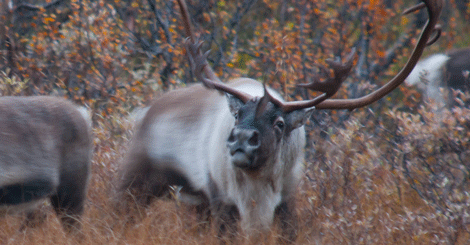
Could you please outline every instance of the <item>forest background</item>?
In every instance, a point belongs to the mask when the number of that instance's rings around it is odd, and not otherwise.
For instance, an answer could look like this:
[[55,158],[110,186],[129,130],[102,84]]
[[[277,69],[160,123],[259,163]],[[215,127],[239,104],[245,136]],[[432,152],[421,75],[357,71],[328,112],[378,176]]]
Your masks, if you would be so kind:
[[[120,220],[109,206],[109,196],[115,174],[132,133],[132,119],[128,116],[134,109],[147,105],[162,93],[196,82],[190,70],[182,43],[185,38],[179,9],[175,1],[151,0],[0,0],[0,95],[53,95],[65,97],[89,108],[93,116],[94,146],[93,173],[83,223],[82,236],[68,236],[47,204],[43,206],[48,221],[43,226],[19,232],[23,217],[0,217],[0,244],[74,244],[78,241],[84,244],[199,244],[216,243],[214,232],[198,223],[193,210],[175,201],[158,201],[147,210],[144,219],[129,227]],[[417,88],[403,85],[386,97],[370,106],[352,111],[317,111],[307,125],[306,170],[298,193],[296,212],[301,216],[297,244],[467,244],[470,239],[470,126],[469,93],[443,89],[446,99],[444,104],[425,99]],[[208,60],[222,79],[245,76],[265,82],[283,94],[287,100],[301,100],[313,96],[309,92],[296,88],[296,84],[309,82],[319,71],[315,64],[325,64],[325,59],[345,56],[353,46],[359,51],[355,66],[336,98],[352,98],[367,94],[393,77],[405,63],[427,18],[425,11],[412,15],[401,15],[402,11],[419,1],[389,0],[241,0],[237,1],[187,0],[195,31],[204,42],[203,50],[212,49]],[[425,50],[424,56],[470,45],[470,2],[466,0],[445,0],[446,5],[440,20],[443,31],[439,40]],[[265,244],[276,243],[276,228],[264,240]]]

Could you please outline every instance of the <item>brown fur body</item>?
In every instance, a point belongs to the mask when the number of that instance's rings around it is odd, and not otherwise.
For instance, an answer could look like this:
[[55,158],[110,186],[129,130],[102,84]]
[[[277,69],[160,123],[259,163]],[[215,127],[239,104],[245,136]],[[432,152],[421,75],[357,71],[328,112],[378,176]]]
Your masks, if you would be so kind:
[[66,228],[77,226],[76,218],[82,213],[89,179],[92,149],[91,122],[85,108],[81,108],[62,98],[40,96],[34,97],[0,97],[0,213],[6,214],[21,211],[26,211],[31,215],[36,205],[46,199],[50,199],[52,205],[61,218]]

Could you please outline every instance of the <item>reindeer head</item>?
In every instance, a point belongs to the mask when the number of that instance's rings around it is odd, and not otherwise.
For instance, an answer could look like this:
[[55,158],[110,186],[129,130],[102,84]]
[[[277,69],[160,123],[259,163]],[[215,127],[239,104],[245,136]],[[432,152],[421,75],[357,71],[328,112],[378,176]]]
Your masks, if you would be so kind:
[[237,167],[248,170],[256,170],[263,166],[271,156],[275,156],[286,137],[288,137],[291,131],[304,125],[311,114],[314,108],[301,109],[286,113],[277,105],[269,101],[269,94],[265,91],[265,96],[252,98],[248,102],[244,103],[235,96],[227,95],[229,106],[233,116],[235,117],[235,124],[227,140],[227,146],[232,157],[232,163]]

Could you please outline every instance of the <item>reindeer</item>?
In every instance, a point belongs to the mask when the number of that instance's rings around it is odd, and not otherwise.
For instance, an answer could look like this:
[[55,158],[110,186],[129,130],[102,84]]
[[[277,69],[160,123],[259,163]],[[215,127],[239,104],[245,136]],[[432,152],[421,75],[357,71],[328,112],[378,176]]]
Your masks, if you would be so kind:
[[441,53],[432,55],[423,60],[418,63],[406,80],[407,85],[416,85],[421,90],[425,92],[426,97],[443,102],[442,96],[439,90],[440,87],[444,87],[461,90],[465,92],[470,90],[470,48],[453,49],[446,53]]
[[55,210],[59,215],[65,229],[70,231],[74,228],[80,228],[77,219],[83,211],[87,188],[90,176],[90,168],[92,149],[91,122],[87,110],[61,98],[42,96],[35,96],[31,97],[0,97],[0,214],[5,215],[26,212],[28,217],[23,225],[34,225],[43,220],[37,220],[37,206],[48,198]]
[[331,99],[351,70],[355,52],[350,53],[345,62],[328,60],[328,64],[334,71],[334,75],[321,82],[318,78],[309,84],[298,85],[305,88],[322,92],[319,96],[307,101],[285,102],[279,94],[261,83],[249,78],[237,78],[223,84],[208,64],[206,57],[200,50],[201,44],[194,36],[185,3],[178,0],[187,34],[186,49],[195,75],[202,83],[171,91],[156,99],[139,122],[129,149],[122,162],[117,189],[119,202],[129,198],[144,206],[149,205],[155,198],[166,196],[172,186],[180,186],[180,198],[196,206],[199,211],[208,210],[222,234],[233,231],[238,220],[242,231],[251,234],[268,229],[277,219],[285,238],[291,241],[296,237],[296,219],[294,209],[294,198],[299,181],[302,177],[305,141],[305,131],[303,126],[315,109],[352,109],[368,105],[380,99],[402,83],[416,64],[426,45],[434,42],[440,36],[440,28],[436,26],[443,4],[441,0],[428,0],[404,12],[409,13],[426,7],[430,17],[412,54],[404,68],[387,84],[370,94],[356,99]]

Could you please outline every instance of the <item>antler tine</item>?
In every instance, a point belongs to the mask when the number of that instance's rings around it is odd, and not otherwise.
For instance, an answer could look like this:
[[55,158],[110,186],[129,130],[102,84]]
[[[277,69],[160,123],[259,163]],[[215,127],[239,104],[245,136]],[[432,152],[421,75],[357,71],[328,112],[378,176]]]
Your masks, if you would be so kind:
[[195,35],[190,21],[189,12],[188,13],[186,2],[183,0],[179,0],[176,2],[178,2],[180,9],[186,34],[189,39],[191,39],[192,43],[196,41],[196,37]]
[[334,77],[327,78],[327,80],[323,82],[316,80],[308,84],[301,84],[297,85],[297,86],[306,88],[312,90],[321,92],[326,93],[328,97],[334,95],[339,89],[342,83],[347,77],[349,73],[352,68],[354,57],[356,50],[354,47],[347,58],[345,63],[342,63],[341,60],[337,60],[327,59],[326,61],[329,65],[334,71]]
[[[311,100],[303,101],[289,102],[285,102],[275,101],[272,103],[276,104],[278,103],[282,110],[287,113],[296,110],[304,108],[309,108],[315,106],[330,97],[334,95],[339,89],[343,82],[347,77],[352,68],[354,59],[357,49],[353,48],[347,58],[345,63],[342,63],[340,59],[338,60],[334,60],[330,59],[326,60],[328,64],[334,71],[334,77],[330,77],[322,82],[315,78],[311,83],[307,84],[300,84],[296,86],[307,88],[314,91],[318,91],[324,93]],[[326,70],[326,68],[322,66],[318,65],[321,69]]]
[[[436,24],[434,28],[434,30],[436,33],[433,37],[428,40],[427,45],[427,46],[431,45],[436,42],[441,35],[442,29],[441,30],[441,25],[437,24]],[[415,12],[422,9],[426,7],[426,5],[423,1],[423,3],[418,4],[405,10],[402,14],[405,15],[410,13]]]
[[435,34],[436,33],[433,37],[429,39],[426,45],[429,46],[433,44],[438,40],[442,33],[442,30],[441,25],[436,25],[434,29]]
[[237,90],[222,83],[210,66],[207,61],[207,57],[210,51],[203,54],[200,49],[202,44],[195,36],[191,26],[188,12],[186,4],[184,0],[178,0],[184,23],[185,30],[188,37],[185,42],[187,51],[191,65],[191,67],[194,72],[196,77],[208,88],[212,89],[216,89],[222,92],[228,93],[238,98],[244,103],[248,102],[252,97],[248,94]]
[[409,14],[410,13],[415,12],[422,9],[426,7],[425,3],[423,2],[424,3],[420,3],[407,9],[402,12],[403,15]]
[[[435,42],[440,35],[440,26],[436,25],[443,7],[443,0],[423,0],[423,3],[421,3],[404,11],[404,15],[426,7],[428,12],[429,18],[423,30],[416,46],[406,64],[398,74],[394,78],[377,90],[363,97],[355,99],[329,99],[320,103],[315,107],[318,109],[354,109],[368,105],[383,97],[401,84],[411,72],[421,56],[425,47]],[[436,36],[430,37],[434,32],[436,32]]]
[[[204,68],[208,65],[207,62],[207,57],[210,51],[205,52],[207,53],[202,54],[200,49],[201,47],[203,42],[196,40],[195,41],[191,41],[189,37],[185,39],[185,41],[186,49],[188,53],[188,57],[191,68],[197,78],[198,79],[203,82],[203,84],[207,87],[211,89],[214,89],[214,85],[204,76]],[[217,79],[217,82],[221,82],[220,81],[217,76],[215,79]]]

